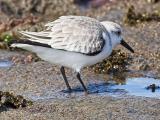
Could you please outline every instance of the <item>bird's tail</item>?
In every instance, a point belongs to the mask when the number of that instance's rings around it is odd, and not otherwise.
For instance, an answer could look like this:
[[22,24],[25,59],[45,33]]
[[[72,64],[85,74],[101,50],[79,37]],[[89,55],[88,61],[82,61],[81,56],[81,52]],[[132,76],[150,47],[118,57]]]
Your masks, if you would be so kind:
[[49,43],[49,42],[51,38],[50,35],[49,37],[50,32],[44,32],[46,31],[38,32],[34,32],[20,31],[21,34],[27,37],[28,40],[35,42],[44,43],[45,44]]

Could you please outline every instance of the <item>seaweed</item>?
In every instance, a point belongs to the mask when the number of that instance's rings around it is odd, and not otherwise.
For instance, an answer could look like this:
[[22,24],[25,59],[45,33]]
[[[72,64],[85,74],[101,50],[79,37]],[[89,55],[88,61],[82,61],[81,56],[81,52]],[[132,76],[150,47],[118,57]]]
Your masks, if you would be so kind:
[[129,64],[129,60],[131,60],[131,58],[125,53],[120,51],[122,50],[113,50],[112,54],[107,58],[103,60],[103,61],[92,66],[91,65],[91,69],[93,69],[95,73],[103,74],[106,73],[113,73],[118,71],[119,72],[126,71],[127,69],[127,65]]
[[13,37],[13,35],[9,34],[2,34],[0,37],[0,49],[9,49],[9,45],[12,41]]
[[12,108],[17,109],[17,108],[29,106],[33,104],[33,102],[29,100],[24,99],[24,97],[20,95],[14,95],[13,93],[0,91],[0,109],[5,108]]
[[132,4],[128,9],[128,10],[124,19],[124,23],[126,23],[130,25],[136,25],[138,23],[145,22],[156,21],[160,21],[160,11],[156,10],[151,13],[145,13],[147,12],[141,13],[136,13],[135,10],[134,6]]

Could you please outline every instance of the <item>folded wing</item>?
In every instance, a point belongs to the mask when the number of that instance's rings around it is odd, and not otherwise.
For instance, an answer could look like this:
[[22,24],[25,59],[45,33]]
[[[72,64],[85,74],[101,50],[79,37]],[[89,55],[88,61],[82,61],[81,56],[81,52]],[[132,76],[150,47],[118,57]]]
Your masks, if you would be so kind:
[[105,43],[102,33],[106,31],[105,30],[104,26],[99,23],[100,22],[92,18],[79,16],[63,16],[58,19],[45,25],[47,27],[46,31],[40,32],[20,32],[23,34],[29,37],[29,40],[46,44],[50,45],[52,48],[59,49],[76,52],[87,54],[90,54],[99,53],[102,49]]

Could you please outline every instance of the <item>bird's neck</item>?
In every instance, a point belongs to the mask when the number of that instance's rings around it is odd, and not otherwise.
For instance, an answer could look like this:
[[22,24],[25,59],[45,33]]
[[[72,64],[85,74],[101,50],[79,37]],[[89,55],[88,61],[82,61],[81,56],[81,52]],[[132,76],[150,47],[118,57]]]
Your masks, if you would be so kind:
[[115,36],[110,33],[109,32],[110,42],[113,50],[117,45],[117,42]]
[[117,43],[113,40],[111,40],[112,45],[112,49],[114,49],[117,45]]

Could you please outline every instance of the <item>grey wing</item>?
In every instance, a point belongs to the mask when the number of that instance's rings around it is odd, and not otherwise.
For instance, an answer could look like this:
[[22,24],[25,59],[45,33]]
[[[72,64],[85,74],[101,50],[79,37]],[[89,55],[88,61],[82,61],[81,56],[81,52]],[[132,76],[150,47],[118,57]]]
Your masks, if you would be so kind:
[[48,43],[52,48],[61,49],[69,51],[72,51],[86,54],[90,54],[99,53],[102,49],[104,45],[104,40],[102,36],[102,34],[104,31],[104,29],[102,25],[96,20],[88,17],[76,16],[63,16],[61,17],[55,21],[47,24],[45,25],[49,28],[47,29],[52,31],[51,33],[50,31],[49,37],[51,37],[51,39]]

